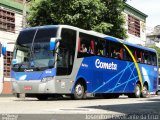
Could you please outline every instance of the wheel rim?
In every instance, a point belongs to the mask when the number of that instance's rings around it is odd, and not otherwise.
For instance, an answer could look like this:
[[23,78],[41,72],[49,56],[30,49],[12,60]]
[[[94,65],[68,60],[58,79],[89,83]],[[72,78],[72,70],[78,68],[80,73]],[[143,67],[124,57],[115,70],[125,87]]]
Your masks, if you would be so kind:
[[75,89],[76,95],[81,96],[83,93],[83,87],[79,84],[78,84]]
[[140,96],[141,93],[140,88],[137,84],[135,91],[136,89],[136,95],[139,96]]

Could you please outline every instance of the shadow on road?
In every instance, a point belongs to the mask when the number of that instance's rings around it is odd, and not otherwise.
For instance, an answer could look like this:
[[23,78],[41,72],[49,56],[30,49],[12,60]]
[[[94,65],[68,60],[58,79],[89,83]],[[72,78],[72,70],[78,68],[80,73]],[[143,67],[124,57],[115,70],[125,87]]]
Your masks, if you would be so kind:
[[[98,109],[104,110],[116,112],[124,114],[142,114],[140,113],[144,114],[146,113],[153,114],[151,113],[156,114],[160,114],[160,99],[151,99],[147,100],[143,103],[124,104],[110,105],[104,105],[88,106],[83,108],[87,108]],[[130,100],[132,100],[131,98]]]
[[[74,100],[74,101],[78,101],[80,100],[75,100],[71,98],[72,97],[68,97],[64,96],[66,97],[54,97],[56,98],[51,97],[46,100],[40,100],[43,101],[70,101]],[[31,98],[25,97],[27,98],[18,98],[13,101],[40,101],[36,98]],[[89,100],[95,100],[104,99],[104,98],[100,96],[98,97],[91,97],[84,99],[82,99],[82,101]],[[116,98],[107,98],[110,99],[128,99],[128,97],[126,96],[122,96],[124,97]]]

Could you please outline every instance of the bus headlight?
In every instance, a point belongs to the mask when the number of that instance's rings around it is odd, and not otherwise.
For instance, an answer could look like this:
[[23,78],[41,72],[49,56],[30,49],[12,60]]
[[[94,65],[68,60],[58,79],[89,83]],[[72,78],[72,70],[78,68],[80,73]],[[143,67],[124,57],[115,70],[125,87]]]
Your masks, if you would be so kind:
[[40,81],[43,82],[47,82],[51,80],[53,80],[54,77],[45,77]]

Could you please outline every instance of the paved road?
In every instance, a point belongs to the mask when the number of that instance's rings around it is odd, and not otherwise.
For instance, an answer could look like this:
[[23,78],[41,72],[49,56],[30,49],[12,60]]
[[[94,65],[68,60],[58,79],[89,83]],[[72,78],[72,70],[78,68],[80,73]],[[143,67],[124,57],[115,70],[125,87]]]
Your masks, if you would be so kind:
[[[46,101],[38,101],[38,100],[34,98],[30,98],[20,99],[13,97],[0,97],[0,112],[2,115],[1,114],[0,119],[6,120],[10,120],[4,118],[11,118],[17,120],[16,118],[18,117],[18,120],[27,120],[31,119],[38,120],[52,120],[75,119],[79,120],[83,118],[86,119],[97,119],[104,118],[104,116],[94,116],[91,114],[106,115],[104,119],[109,119],[121,115],[119,116],[123,117],[123,115],[133,115],[130,117],[137,119],[136,117],[141,117],[151,119],[160,119],[160,95],[158,96],[152,96],[148,98],[129,98],[125,96],[122,96],[118,99],[98,99],[76,100],[72,100],[67,98],[63,99],[53,99]],[[22,115],[24,114],[33,114],[31,115]]]

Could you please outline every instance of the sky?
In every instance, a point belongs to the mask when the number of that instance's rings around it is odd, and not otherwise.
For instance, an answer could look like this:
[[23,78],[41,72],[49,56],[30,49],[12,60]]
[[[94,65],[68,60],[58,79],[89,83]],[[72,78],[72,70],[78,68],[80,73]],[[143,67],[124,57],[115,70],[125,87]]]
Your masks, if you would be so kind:
[[155,27],[156,25],[160,25],[160,0],[127,0],[127,3],[135,8],[139,10],[149,16],[147,17],[146,21],[146,29],[149,31]]

